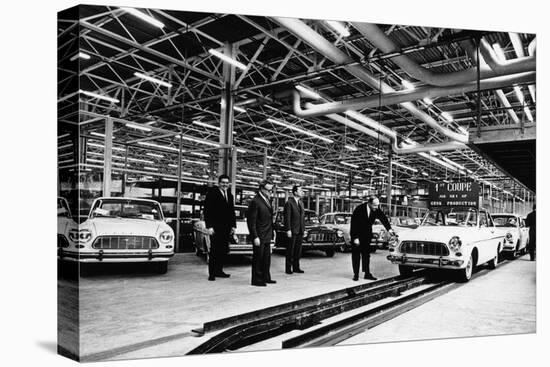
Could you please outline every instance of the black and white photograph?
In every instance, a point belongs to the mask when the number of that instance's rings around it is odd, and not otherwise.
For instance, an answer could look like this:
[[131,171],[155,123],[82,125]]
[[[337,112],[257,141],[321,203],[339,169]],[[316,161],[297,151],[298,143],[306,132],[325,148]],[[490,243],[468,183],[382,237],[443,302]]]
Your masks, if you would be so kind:
[[[42,136],[56,166],[44,164],[47,175],[34,178],[35,195],[49,194],[48,207],[26,206],[41,216],[26,217],[28,235],[46,235],[34,221],[57,230],[57,248],[47,240],[49,273],[26,266],[37,277],[47,277],[52,301],[37,296],[32,303],[39,315],[41,302],[47,306],[51,340],[36,341],[38,348],[65,363],[154,363],[158,358],[180,363],[221,363],[225,357],[302,365],[333,351],[341,363],[348,349],[359,363],[419,363],[428,360],[475,361],[480,353],[484,361],[535,358],[526,345],[537,345],[541,330],[544,243],[537,247],[537,223],[544,230],[544,219],[535,220],[544,187],[544,137],[536,121],[543,118],[536,104],[542,84],[544,40],[537,25],[490,22],[464,23],[448,21],[457,4],[440,5],[447,17],[392,16],[392,4],[386,4],[387,12],[369,13],[367,3],[347,12],[316,11],[237,6],[136,1],[54,5],[48,13],[54,60],[49,63],[51,134]],[[51,214],[54,193],[57,204],[56,221]],[[40,180],[49,180],[49,187],[41,191]],[[368,355],[376,350],[380,355],[370,362]],[[26,147],[36,156],[42,148]]]
[[536,333],[536,34],[438,27],[128,7],[80,5],[58,12],[58,347],[59,354],[82,362],[464,337]]

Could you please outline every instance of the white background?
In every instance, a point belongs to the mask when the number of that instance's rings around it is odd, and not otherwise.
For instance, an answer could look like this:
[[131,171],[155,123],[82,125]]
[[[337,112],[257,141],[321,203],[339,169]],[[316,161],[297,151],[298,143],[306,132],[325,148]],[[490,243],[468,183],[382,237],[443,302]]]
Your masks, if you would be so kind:
[[[1,341],[0,364],[5,366],[22,365],[75,365],[72,361],[56,355],[56,284],[55,235],[56,225],[54,213],[56,192],[56,12],[79,3],[68,1],[36,2],[9,0],[2,5],[0,70],[2,111],[0,117],[1,197],[0,224],[1,318],[0,323]],[[548,169],[544,161],[547,150],[544,144],[549,135],[545,120],[548,58],[546,47],[550,20],[543,1],[465,1],[354,1],[342,0],[327,2],[305,0],[246,1],[242,0],[154,1],[121,0],[115,1],[86,1],[87,4],[125,5],[183,10],[378,22],[385,23],[537,33],[537,107],[539,244],[537,286],[537,335],[493,337],[370,345],[275,352],[240,353],[220,356],[200,356],[98,363],[93,366],[180,366],[184,364],[239,366],[255,363],[259,365],[328,366],[355,364],[363,366],[468,365],[510,366],[543,365],[548,358],[548,342],[542,340],[548,337],[547,284],[548,277],[544,224],[547,217],[544,203]]]

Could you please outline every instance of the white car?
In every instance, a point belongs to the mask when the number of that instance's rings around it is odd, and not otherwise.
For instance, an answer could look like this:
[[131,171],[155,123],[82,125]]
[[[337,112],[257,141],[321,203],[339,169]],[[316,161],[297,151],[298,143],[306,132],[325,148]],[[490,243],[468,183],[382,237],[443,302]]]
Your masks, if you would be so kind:
[[474,268],[478,265],[488,263],[490,268],[496,267],[505,236],[497,230],[489,213],[483,209],[479,210],[475,208],[457,208],[455,209],[435,209],[428,212],[419,227],[402,233],[397,241],[390,243],[388,259],[393,263],[399,265],[399,271],[401,275],[408,275],[416,268],[426,268],[449,269],[457,271],[463,281],[467,281],[471,278]]
[[162,274],[166,273],[168,260],[174,255],[174,233],[165,221],[160,204],[154,200],[110,197],[102,197],[93,201],[87,220],[79,225],[69,226],[63,234],[68,240],[68,246],[59,248],[59,256],[61,260],[84,263],[131,262],[140,262],[155,263],[157,272]]
[[69,244],[68,233],[72,230],[77,228],[77,223],[73,220],[71,211],[68,203],[66,199],[58,196],[57,201],[57,241],[58,253],[63,249],[68,248]]
[[524,219],[518,215],[509,213],[496,213],[491,216],[498,231],[499,231],[505,236],[502,251],[508,254],[512,257],[516,257],[518,255],[526,252],[526,247],[529,240],[529,230],[525,226]]

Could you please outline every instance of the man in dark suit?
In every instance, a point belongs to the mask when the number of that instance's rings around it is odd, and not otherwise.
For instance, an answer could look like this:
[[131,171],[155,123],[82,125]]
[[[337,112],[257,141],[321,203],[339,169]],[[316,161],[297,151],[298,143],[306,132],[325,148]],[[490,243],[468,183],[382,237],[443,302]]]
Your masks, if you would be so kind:
[[350,233],[352,249],[352,265],[354,274],[353,278],[354,282],[358,280],[360,260],[362,257],[362,267],[365,279],[377,280],[370,272],[370,246],[373,235],[372,230],[372,226],[377,218],[379,219],[389,233],[394,235],[393,229],[385,215],[379,208],[379,199],[371,195],[366,203],[364,203],[355,208],[352,215]]
[[534,203],[533,207],[533,211],[528,214],[525,221],[525,225],[529,228],[529,241],[527,247],[528,253],[529,251],[531,261],[535,261],[536,257],[536,206]]
[[300,261],[302,245],[302,240],[305,228],[304,210],[303,205],[300,199],[303,195],[301,187],[295,185],[292,189],[292,197],[287,200],[284,207],[284,226],[288,239],[286,251],[285,267],[285,271],[287,274],[298,273],[304,273],[304,271],[300,269],[299,261]]
[[273,185],[270,181],[264,180],[260,182],[258,194],[253,198],[248,207],[247,214],[247,221],[250,237],[253,241],[252,274],[251,284],[254,286],[266,286],[267,283],[273,284],[277,282],[271,279],[270,271],[271,251],[270,245],[273,237],[273,210],[270,198],[273,190]]
[[208,193],[205,199],[204,210],[204,218],[206,227],[211,236],[211,243],[208,266],[209,274],[208,280],[213,281],[217,277],[228,278],[229,274],[224,273],[223,269],[229,249],[229,244],[230,236],[234,234],[236,226],[236,220],[234,206],[234,201],[232,193],[228,190],[230,181],[228,175],[220,175],[218,181],[220,185],[211,189]]

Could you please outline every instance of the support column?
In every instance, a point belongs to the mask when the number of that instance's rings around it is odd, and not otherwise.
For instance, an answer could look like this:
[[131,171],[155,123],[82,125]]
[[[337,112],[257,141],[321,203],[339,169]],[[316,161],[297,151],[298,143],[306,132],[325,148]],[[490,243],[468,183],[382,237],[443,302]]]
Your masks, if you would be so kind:
[[[235,80],[235,66],[225,62],[223,64],[223,87],[221,96],[220,133],[219,141],[222,146],[233,148],[233,121],[234,117],[233,110],[233,99],[232,90]],[[229,161],[231,157],[231,150],[223,148],[219,150],[218,175],[225,174],[231,177],[232,175],[231,169],[233,165]],[[226,42],[224,49],[224,54],[232,59],[234,52],[234,46]]]
[[122,177],[121,188],[122,196],[124,197],[126,193],[127,174],[128,164],[128,160],[129,146],[127,145],[125,146],[124,167]]
[[320,208],[320,194],[316,194],[316,201],[315,205],[316,203],[315,212],[316,216],[319,216]]
[[389,147],[388,160],[388,181],[386,194],[387,196],[387,201],[388,215],[391,215],[392,211],[391,210],[391,198],[392,178],[392,173],[393,175],[392,166],[392,152],[393,154],[391,147]]
[[236,198],[236,177],[237,167],[236,169],[237,163],[237,151],[234,147],[231,152],[231,163],[229,177],[230,175],[231,188],[231,192],[234,198]]
[[[180,237],[180,227],[181,205],[181,189],[182,167],[182,139],[179,139],[178,152],[177,176],[176,199],[176,224],[175,243],[174,252],[181,252],[179,241]],[[180,134],[182,134],[182,128],[180,125]]]
[[111,192],[112,154],[112,148],[113,126],[113,121],[111,117],[107,117],[105,124],[105,131],[104,154],[103,182],[102,194],[105,198],[111,196]]
[[267,177],[267,166],[268,162],[267,155],[268,150],[267,149],[267,145],[264,149],[263,165],[262,178],[265,180]]

